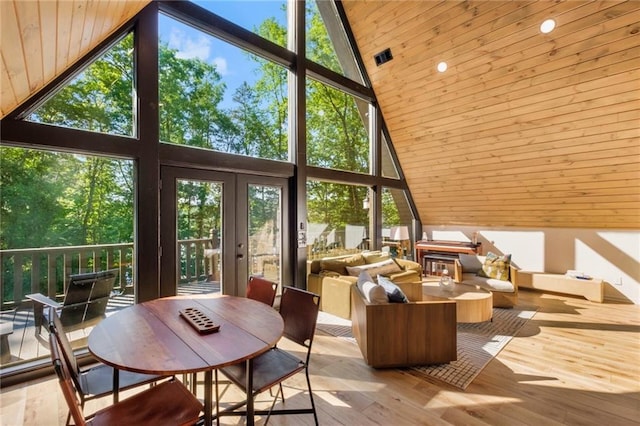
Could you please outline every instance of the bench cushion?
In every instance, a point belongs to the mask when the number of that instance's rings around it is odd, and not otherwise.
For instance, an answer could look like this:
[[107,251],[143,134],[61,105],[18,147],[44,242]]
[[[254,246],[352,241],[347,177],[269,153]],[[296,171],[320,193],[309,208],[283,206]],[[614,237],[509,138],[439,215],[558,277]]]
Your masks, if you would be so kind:
[[516,290],[512,282],[503,280],[499,280],[494,278],[480,277],[475,274],[471,273],[463,273],[461,283],[468,285],[476,285],[484,289],[494,292],[505,292],[512,293]]

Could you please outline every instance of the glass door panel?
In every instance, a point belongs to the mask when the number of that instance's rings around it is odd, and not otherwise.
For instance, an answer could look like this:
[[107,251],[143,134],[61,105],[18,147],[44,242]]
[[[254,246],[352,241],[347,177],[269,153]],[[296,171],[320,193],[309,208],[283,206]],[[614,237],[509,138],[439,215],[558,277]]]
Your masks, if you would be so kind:
[[283,266],[284,259],[289,259],[290,255],[288,245],[283,243],[289,239],[288,229],[284,224],[288,223],[286,206],[287,194],[287,179],[282,179],[243,175],[238,177],[237,192],[237,200],[238,223],[242,222],[246,226],[238,226],[236,236],[238,243],[238,265],[237,270],[240,296],[246,294],[246,283],[250,275],[262,276],[278,284],[279,293],[283,284],[291,283],[291,271]]
[[222,227],[222,204],[223,182],[200,181],[177,179],[177,253],[176,266],[178,273],[177,294],[217,293],[221,291],[221,279],[223,272],[221,259],[222,245],[220,234]]
[[269,280],[280,284],[281,278],[282,239],[281,235],[282,223],[282,212],[281,187],[251,184],[248,188],[249,199],[248,230],[249,274],[262,276]]
[[242,296],[246,295],[246,284],[250,275],[263,276],[281,285],[292,282],[290,268],[283,268],[283,264],[291,255],[290,250],[284,242],[289,240],[286,203],[288,183],[286,179],[170,167],[162,167],[161,210],[161,254],[160,295],[219,293]]

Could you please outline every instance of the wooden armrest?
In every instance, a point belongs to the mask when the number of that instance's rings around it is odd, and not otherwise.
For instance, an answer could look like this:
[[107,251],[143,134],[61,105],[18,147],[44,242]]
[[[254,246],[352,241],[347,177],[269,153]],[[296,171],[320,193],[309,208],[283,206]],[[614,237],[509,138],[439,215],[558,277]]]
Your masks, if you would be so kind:
[[26,295],[26,298],[30,299],[39,304],[48,306],[56,308],[59,308],[63,305],[59,303],[44,295],[40,293],[36,293],[34,294],[30,294]]

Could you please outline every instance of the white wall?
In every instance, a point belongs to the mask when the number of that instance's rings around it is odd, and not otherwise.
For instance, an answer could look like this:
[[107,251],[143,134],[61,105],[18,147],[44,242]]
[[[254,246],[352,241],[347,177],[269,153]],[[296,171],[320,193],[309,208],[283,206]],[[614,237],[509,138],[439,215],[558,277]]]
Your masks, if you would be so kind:
[[430,239],[439,240],[470,241],[474,232],[478,232],[478,241],[482,243],[484,255],[490,250],[498,254],[512,254],[512,262],[521,269],[525,270],[563,274],[568,270],[577,270],[594,277],[605,279],[605,300],[633,302],[640,305],[640,230],[608,230],[553,228],[527,229],[521,228],[486,228],[443,226],[426,226],[422,228]]

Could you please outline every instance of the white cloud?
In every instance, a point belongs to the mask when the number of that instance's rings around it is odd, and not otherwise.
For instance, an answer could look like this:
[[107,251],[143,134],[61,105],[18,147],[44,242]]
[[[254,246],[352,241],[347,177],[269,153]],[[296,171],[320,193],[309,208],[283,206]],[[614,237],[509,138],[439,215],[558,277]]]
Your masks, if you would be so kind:
[[169,48],[177,50],[176,58],[185,59],[191,59],[196,58],[213,64],[221,75],[226,75],[229,73],[227,60],[223,57],[216,57],[210,60],[211,52],[211,40],[203,35],[195,37],[191,37],[179,29],[173,28],[170,33],[168,44]]
[[217,70],[219,74],[223,76],[228,74],[228,66],[227,61],[225,58],[221,57],[217,57],[212,60],[212,62],[216,67]]
[[168,43],[169,47],[178,51],[176,56],[181,59],[190,59],[197,58],[205,61],[209,58],[211,41],[204,36],[200,36],[195,39],[187,36],[184,32],[174,28],[170,34]]

